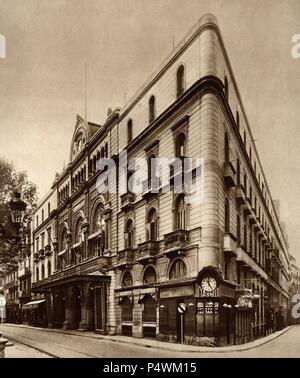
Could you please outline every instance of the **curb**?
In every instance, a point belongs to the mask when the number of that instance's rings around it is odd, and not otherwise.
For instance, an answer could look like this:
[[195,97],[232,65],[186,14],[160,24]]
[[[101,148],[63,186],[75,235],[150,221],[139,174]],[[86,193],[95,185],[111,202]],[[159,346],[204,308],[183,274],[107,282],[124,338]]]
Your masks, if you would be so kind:
[[[115,336],[112,338],[108,335],[101,335],[81,333],[75,333],[61,330],[42,328],[23,325],[13,324],[6,324],[9,326],[30,329],[36,330],[42,332],[50,332],[69,335],[95,339],[100,340],[107,340],[112,342],[116,342],[124,344],[129,344],[145,348],[152,348],[159,349],[176,352],[191,353],[227,353],[240,352],[249,350],[254,349],[274,340],[293,328],[295,325],[288,326],[282,330],[272,334],[272,337],[267,336],[245,344],[241,344],[241,346],[215,347],[203,347],[199,346],[198,349],[183,349],[181,344],[172,344],[174,347],[173,348],[163,345],[151,345],[151,344],[135,342],[133,337],[133,341],[129,340],[116,339]],[[248,345],[254,343],[256,345]],[[188,347],[187,345],[183,345],[184,347]],[[24,345],[31,346],[24,343]],[[194,348],[198,348],[195,345]],[[58,357],[53,355],[52,355],[54,357]],[[178,345],[178,347],[174,346]],[[42,352],[42,350],[38,350]]]

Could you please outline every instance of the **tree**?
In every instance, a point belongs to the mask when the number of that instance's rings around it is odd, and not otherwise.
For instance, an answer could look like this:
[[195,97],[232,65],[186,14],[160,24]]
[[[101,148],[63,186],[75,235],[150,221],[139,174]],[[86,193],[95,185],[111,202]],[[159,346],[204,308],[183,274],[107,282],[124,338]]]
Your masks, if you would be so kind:
[[19,191],[22,195],[22,199],[27,203],[27,207],[23,223],[22,232],[22,238],[23,244],[26,240],[29,249],[30,247],[29,243],[30,239],[30,222],[32,214],[36,206],[37,200],[37,186],[29,180],[26,171],[17,171],[15,168],[13,163],[0,156],[0,221],[2,232],[0,235],[0,265],[7,267],[17,264],[20,257],[22,257],[24,250],[20,251],[16,243],[9,243],[7,239],[12,239],[16,235],[16,231],[12,222],[8,205],[9,200],[11,199],[14,191]]

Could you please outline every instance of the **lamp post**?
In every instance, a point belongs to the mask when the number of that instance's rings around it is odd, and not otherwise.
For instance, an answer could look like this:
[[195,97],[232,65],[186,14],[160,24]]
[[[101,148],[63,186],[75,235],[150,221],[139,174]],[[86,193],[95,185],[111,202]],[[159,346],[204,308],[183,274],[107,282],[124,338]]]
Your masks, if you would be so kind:
[[[10,213],[10,218],[12,219],[7,222],[0,223],[0,235],[7,243],[11,245],[15,245],[19,246],[21,243],[21,235],[20,233],[22,226],[27,205],[21,198],[21,194],[16,191],[13,194],[13,198],[9,201],[8,206]],[[7,207],[3,205],[0,205],[2,214],[4,214],[4,218],[8,219],[7,214]],[[22,244],[20,248],[22,248]]]

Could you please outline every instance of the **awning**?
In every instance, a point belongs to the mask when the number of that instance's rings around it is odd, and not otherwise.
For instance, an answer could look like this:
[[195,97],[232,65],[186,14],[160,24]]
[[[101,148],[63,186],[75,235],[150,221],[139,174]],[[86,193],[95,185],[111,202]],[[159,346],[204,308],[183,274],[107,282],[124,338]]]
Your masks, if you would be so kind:
[[146,296],[149,296],[157,302],[158,301],[157,296],[155,292],[150,292],[152,293],[141,293],[139,296],[138,304],[139,303],[140,303],[144,300]]
[[38,300],[29,302],[23,305],[23,308],[30,309],[34,309],[38,308],[40,304],[46,301],[46,299],[41,299],[43,300]]

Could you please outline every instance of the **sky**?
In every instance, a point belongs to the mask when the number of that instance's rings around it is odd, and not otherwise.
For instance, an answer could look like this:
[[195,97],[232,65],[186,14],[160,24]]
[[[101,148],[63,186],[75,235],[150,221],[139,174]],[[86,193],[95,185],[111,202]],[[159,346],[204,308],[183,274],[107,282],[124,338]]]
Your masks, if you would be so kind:
[[0,155],[14,162],[17,168],[27,170],[30,179],[38,185],[40,198],[48,191],[56,173],[68,164],[70,144],[77,113],[84,115],[84,66],[87,65],[87,115],[89,120],[100,124],[104,122],[109,107],[123,106],[126,99],[130,98],[172,50],[173,42],[178,43],[203,14],[210,12],[217,17],[230,60],[241,94],[251,128],[273,198],[280,200],[280,218],[286,225],[291,253],[300,261],[300,166],[299,162],[300,152],[300,60],[292,57],[292,36],[300,33],[300,0],[82,0],[0,0],[0,33],[6,37],[6,59],[0,59]]

